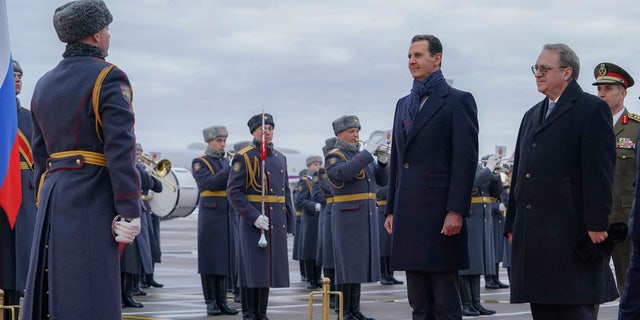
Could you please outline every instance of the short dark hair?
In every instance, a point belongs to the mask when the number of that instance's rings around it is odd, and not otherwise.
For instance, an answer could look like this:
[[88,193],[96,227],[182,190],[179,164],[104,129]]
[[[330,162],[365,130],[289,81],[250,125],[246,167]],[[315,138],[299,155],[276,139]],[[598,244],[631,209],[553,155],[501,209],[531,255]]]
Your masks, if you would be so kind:
[[[443,51],[443,47],[441,42],[437,37],[433,35],[426,34],[424,35],[416,35],[412,38],[411,43],[412,44],[419,41],[427,41],[429,45],[429,52],[432,57],[437,53],[441,53],[441,55]],[[441,62],[440,65],[441,67]]]

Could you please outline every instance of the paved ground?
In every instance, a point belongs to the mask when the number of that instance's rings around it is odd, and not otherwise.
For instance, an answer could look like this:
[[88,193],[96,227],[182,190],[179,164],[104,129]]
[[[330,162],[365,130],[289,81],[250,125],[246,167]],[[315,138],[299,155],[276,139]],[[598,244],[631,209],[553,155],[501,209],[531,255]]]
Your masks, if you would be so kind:
[[[196,236],[197,212],[187,217],[161,221],[161,237],[163,253],[162,263],[156,265],[156,280],[166,286],[160,289],[150,288],[147,296],[136,298],[144,304],[144,308],[139,309],[131,308],[123,309],[123,319],[241,319],[241,315],[231,316],[207,316],[203,299],[197,267]],[[411,319],[410,309],[406,296],[406,285],[381,285],[377,282],[362,285],[361,308],[364,314],[379,320],[391,319],[396,320]],[[272,320],[299,320],[308,319],[308,291],[305,283],[299,281],[298,261],[290,261],[291,288],[271,289],[268,311],[268,317]],[[484,306],[498,311],[494,316],[466,317],[464,319],[532,319],[528,304],[508,304],[509,289],[487,290],[483,288],[481,294]],[[618,302],[616,301],[601,306],[599,320],[617,319]],[[322,319],[320,300],[316,299],[314,303],[313,319]],[[404,272],[395,272],[396,278],[405,281]],[[501,280],[506,283],[506,269],[501,269]],[[230,305],[240,309],[239,305],[230,301]],[[337,319],[337,314],[331,313],[330,319]]]

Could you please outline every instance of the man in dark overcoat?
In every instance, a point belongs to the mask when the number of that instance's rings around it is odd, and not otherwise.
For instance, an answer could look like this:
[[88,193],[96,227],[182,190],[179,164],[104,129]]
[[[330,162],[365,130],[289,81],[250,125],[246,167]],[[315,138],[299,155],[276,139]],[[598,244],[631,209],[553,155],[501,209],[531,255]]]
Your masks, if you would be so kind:
[[306,159],[307,171],[299,180],[294,193],[294,200],[296,209],[302,211],[301,218],[300,231],[302,235],[300,246],[299,258],[304,262],[304,267],[307,283],[307,289],[313,289],[322,287],[321,278],[321,265],[316,264],[317,251],[319,215],[322,208],[323,197],[317,192],[319,187],[316,175],[314,180],[314,175],[318,170],[322,163],[322,157],[318,156],[311,156]]
[[230,169],[229,161],[225,154],[226,140],[229,134],[225,126],[211,126],[203,130],[203,138],[207,145],[205,153],[192,161],[192,174],[198,186],[200,195],[198,217],[198,272],[201,277],[202,288],[208,315],[236,315],[238,311],[229,307],[227,303],[226,293],[227,285],[226,278],[232,275],[232,249],[231,242],[233,241],[232,224],[226,190]]
[[463,316],[493,315],[496,310],[488,310],[480,303],[480,276],[496,273],[493,222],[493,204],[499,196],[502,188],[501,181],[493,173],[498,162],[498,157],[492,155],[483,163],[478,164],[473,185],[470,212],[466,219],[468,230],[468,247],[470,267],[459,271],[459,284]]
[[34,180],[36,184],[38,209],[22,316],[23,320],[44,319],[121,319],[120,271],[117,246],[132,242],[140,230],[140,178],[135,166],[135,141],[131,85],[126,73],[105,60],[109,49],[109,26],[113,17],[102,0],[83,0],[68,3],[56,9],[53,18],[53,24],[59,39],[67,43],[62,61],[38,80],[32,96],[31,111],[33,130]]
[[[254,139],[252,144],[236,153],[232,161],[232,167],[227,188],[227,198],[235,210],[240,214],[239,233],[240,256],[239,282],[241,289],[243,319],[267,320],[266,314],[270,287],[289,287],[289,277],[287,234],[294,232],[294,211],[289,184],[286,157],[274,148],[272,142],[275,123],[271,114],[259,114],[250,118],[247,124]],[[262,175],[261,144],[263,137],[266,145],[265,180]],[[268,242],[265,247],[258,245],[262,233]],[[264,189],[264,213],[262,210],[263,198],[261,193]]]
[[141,214],[140,218],[141,226],[141,230],[139,234],[131,245],[125,246],[120,258],[121,284],[123,307],[129,307],[142,308],[143,304],[137,301],[133,296],[146,295],[146,292],[140,288],[139,283],[142,275],[153,272],[153,264],[151,254],[150,241],[149,239],[152,233],[150,222],[151,211],[150,206],[147,202],[149,191],[158,192],[162,192],[162,186],[161,182],[153,177],[148,170],[148,167],[142,163],[142,154],[143,150],[141,144],[136,143],[136,168],[140,176],[141,194]]
[[398,100],[394,117],[393,138],[390,160],[390,174],[385,227],[392,235],[391,267],[397,270],[406,270],[408,297],[412,310],[413,320],[426,319],[462,319],[458,292],[458,271],[469,267],[466,223],[464,219],[469,213],[472,186],[478,157],[478,125],[476,104],[472,94],[452,88],[445,80],[441,70],[442,54],[442,45],[439,39],[432,35],[418,35],[413,38],[410,45],[408,67],[414,79],[412,93]]
[[387,159],[383,159],[384,163],[378,163],[373,154],[387,141],[382,137],[371,139],[366,143],[364,151],[359,150],[359,132],[361,127],[359,119],[355,116],[343,116],[333,121],[332,126],[338,139],[334,149],[329,151],[325,157],[325,166],[333,197],[333,203],[331,217],[336,275],[336,283],[344,296],[344,319],[370,319],[362,314],[360,310],[361,283],[380,281],[378,237],[378,225],[375,200],[377,185],[385,182],[387,177],[384,167]]
[[546,44],[532,69],[538,89],[546,97],[525,113],[519,131],[514,158],[514,169],[505,225],[505,235],[512,241],[511,282],[511,303],[530,303],[533,319],[595,319],[595,305],[614,300],[618,295],[607,256],[596,255],[588,259],[582,259],[577,250],[587,245],[601,243],[607,238],[608,220],[612,203],[612,185],[616,152],[611,112],[605,101],[583,91],[577,83],[580,65],[578,56],[566,44]]

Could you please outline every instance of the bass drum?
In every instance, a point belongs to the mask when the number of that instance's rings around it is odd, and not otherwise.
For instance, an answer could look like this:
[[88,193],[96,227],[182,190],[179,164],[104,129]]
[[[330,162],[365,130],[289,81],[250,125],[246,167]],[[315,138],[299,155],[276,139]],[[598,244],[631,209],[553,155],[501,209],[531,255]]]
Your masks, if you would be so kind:
[[149,204],[154,214],[164,219],[169,219],[188,216],[196,209],[199,199],[199,194],[196,182],[189,170],[185,168],[172,168],[169,174],[159,179],[164,187],[161,193],[155,193],[149,190]]

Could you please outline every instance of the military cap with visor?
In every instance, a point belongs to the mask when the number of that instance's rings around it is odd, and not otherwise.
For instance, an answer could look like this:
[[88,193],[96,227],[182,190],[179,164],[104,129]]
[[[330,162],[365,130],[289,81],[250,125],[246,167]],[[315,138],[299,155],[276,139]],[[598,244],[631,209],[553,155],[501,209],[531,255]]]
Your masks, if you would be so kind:
[[593,84],[594,86],[601,85],[608,85],[617,84],[622,85],[625,89],[634,86],[634,81],[627,71],[615,64],[608,62],[604,62],[597,65],[594,69],[594,76],[596,80]]

